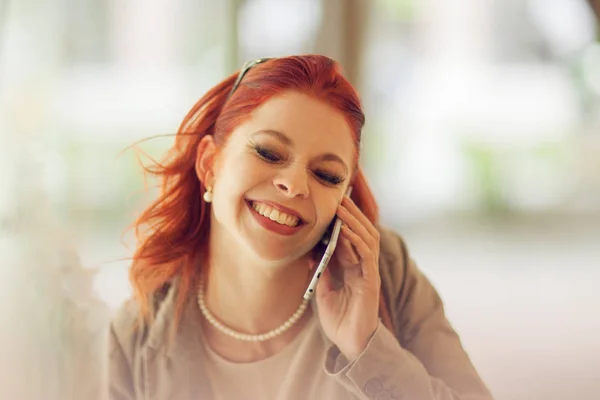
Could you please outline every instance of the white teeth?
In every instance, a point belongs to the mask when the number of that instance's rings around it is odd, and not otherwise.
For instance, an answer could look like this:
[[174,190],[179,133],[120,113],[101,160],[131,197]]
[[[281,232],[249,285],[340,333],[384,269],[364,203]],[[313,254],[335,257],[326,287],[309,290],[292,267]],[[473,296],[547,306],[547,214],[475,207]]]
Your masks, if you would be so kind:
[[294,222],[295,218],[294,216],[288,215],[283,223],[287,225],[291,225]]
[[279,216],[279,211],[274,209],[270,212],[269,218],[274,221],[277,221]]
[[280,224],[289,226],[294,227],[298,225],[299,219],[295,216],[291,215],[281,212],[266,204],[262,203],[252,202],[252,207],[260,214]]
[[277,217],[277,222],[280,224],[284,224],[287,220],[288,215],[286,215],[282,213],[281,212],[278,218]]

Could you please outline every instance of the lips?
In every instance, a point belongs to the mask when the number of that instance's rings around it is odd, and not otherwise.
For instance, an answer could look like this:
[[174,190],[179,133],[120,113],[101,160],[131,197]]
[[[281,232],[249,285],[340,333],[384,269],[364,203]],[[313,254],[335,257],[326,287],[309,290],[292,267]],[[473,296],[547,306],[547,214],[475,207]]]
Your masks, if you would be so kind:
[[[277,210],[279,214],[283,214],[289,216],[295,217],[298,221],[299,224],[305,224],[306,221],[299,212],[275,202],[258,200],[247,200],[250,206],[254,208],[255,207],[263,209],[262,215],[266,209],[267,213],[268,218],[268,208],[272,209]],[[262,206],[264,204],[266,208]]]
[[[299,231],[306,223],[304,219],[297,212],[279,204],[265,201],[255,201],[247,200],[246,202],[249,209],[255,220],[264,228],[270,231],[281,235],[288,236],[292,235]],[[266,214],[266,216],[261,214]]]

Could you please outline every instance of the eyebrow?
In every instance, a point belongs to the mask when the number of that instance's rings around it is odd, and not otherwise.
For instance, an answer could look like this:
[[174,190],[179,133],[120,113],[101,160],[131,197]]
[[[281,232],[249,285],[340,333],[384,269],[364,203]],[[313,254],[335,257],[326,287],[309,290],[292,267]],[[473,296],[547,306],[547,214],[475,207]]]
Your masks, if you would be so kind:
[[[291,147],[295,147],[293,141],[286,135],[282,132],[277,130],[271,129],[262,129],[254,132],[251,136],[262,134],[266,134],[272,136],[276,138],[285,144]],[[348,172],[348,168],[345,162],[337,155],[333,153],[326,153],[318,157],[318,158],[324,161],[332,161],[337,162],[342,164],[346,170],[346,174]]]

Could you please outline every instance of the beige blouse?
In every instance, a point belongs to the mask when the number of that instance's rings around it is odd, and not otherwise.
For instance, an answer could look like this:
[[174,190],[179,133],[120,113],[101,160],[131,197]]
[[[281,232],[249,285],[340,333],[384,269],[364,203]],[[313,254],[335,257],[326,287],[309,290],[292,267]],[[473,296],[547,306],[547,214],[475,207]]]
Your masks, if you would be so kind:
[[[208,363],[200,335],[202,317],[194,294],[189,297],[182,311],[180,326],[174,330],[178,279],[174,279],[154,294],[152,312],[155,318],[153,324],[139,323],[139,305],[132,299],[123,305],[110,324],[109,337],[108,387],[111,400],[213,400],[212,386],[221,398],[268,398],[269,392],[263,397],[260,390],[272,390],[273,398],[314,399],[357,398],[363,400],[401,399],[406,400],[489,400],[493,398],[475,370],[456,333],[446,318],[442,302],[435,289],[412,260],[401,237],[389,229],[378,227],[381,232],[379,266],[383,295],[389,304],[392,326],[389,330],[381,322],[363,353],[349,363],[323,332],[317,320],[293,343],[274,358],[256,364],[220,366],[214,359]],[[208,366],[212,370],[211,375],[205,372]]]
[[301,332],[280,352],[266,359],[255,362],[243,363],[234,363],[216,354],[204,340],[203,350],[207,356],[203,359],[209,379],[214,400],[247,399],[283,400],[308,399],[351,399],[356,397],[342,386],[333,376],[328,374],[323,367],[325,361],[327,350],[326,344],[318,330],[318,323],[317,318],[314,313]]

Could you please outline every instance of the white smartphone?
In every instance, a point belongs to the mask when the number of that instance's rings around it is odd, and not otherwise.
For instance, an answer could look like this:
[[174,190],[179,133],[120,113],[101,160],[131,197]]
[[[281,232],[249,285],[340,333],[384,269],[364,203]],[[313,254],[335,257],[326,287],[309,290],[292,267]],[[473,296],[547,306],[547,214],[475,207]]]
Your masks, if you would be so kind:
[[[333,224],[333,228],[331,232],[331,236],[327,238],[327,232],[324,239],[327,240],[327,247],[318,266],[315,270],[314,274],[304,294],[303,298],[306,300],[310,300],[315,292],[318,281],[324,271],[325,270],[336,247],[340,232],[342,223],[341,218],[335,217]],[[346,196],[350,196],[352,189],[351,185],[346,192]]]

